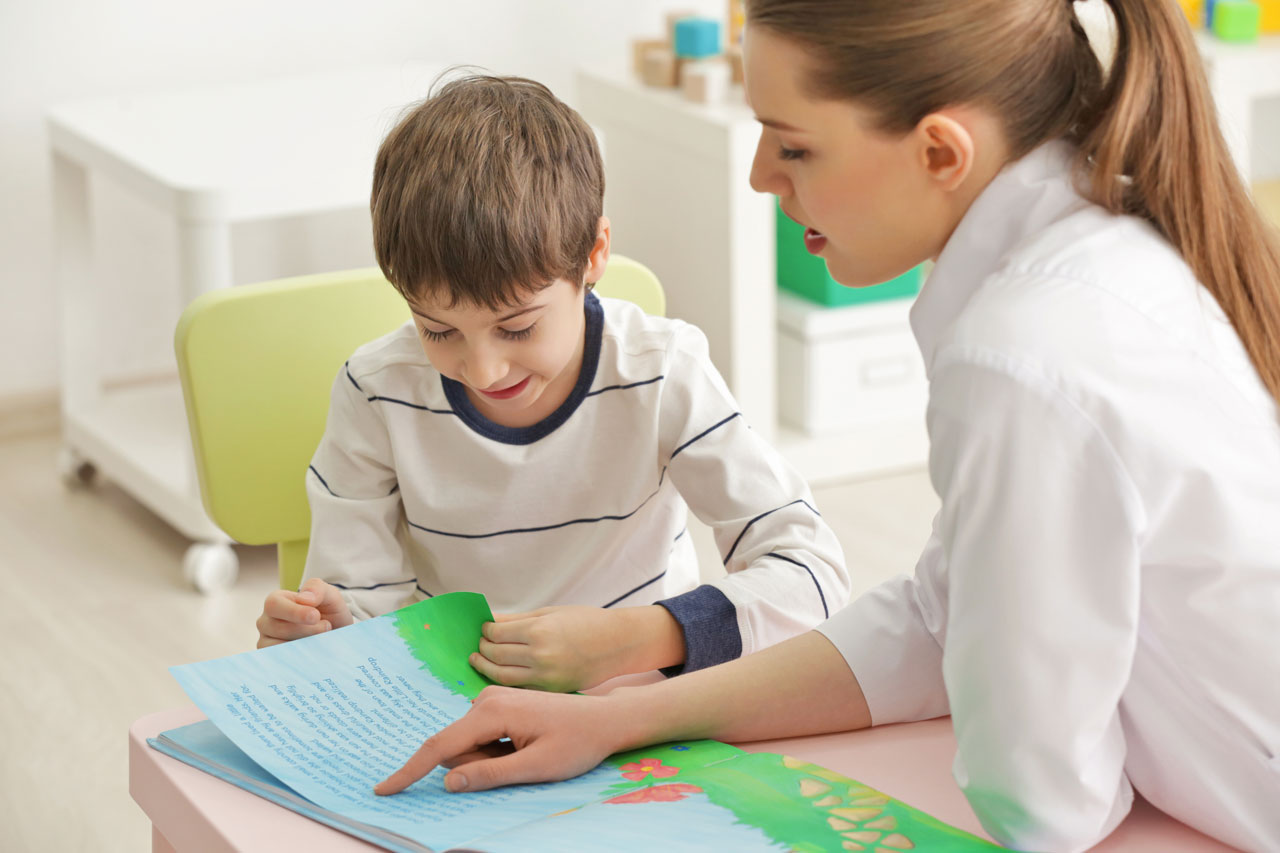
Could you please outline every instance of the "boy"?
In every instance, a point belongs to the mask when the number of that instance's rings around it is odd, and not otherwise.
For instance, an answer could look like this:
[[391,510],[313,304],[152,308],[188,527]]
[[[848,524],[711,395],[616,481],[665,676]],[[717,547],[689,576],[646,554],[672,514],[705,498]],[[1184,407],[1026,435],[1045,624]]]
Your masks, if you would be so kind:
[[[703,333],[683,322],[651,317],[629,303],[596,297],[590,290],[608,264],[611,233],[603,207],[603,166],[591,129],[539,83],[518,78],[470,77],[451,82],[406,115],[379,147],[371,203],[376,254],[383,271],[411,307],[413,322],[357,350],[335,381],[327,428],[307,476],[313,531],[302,589],[273,591],[259,620],[260,646],[319,633],[450,590],[483,591],[500,615],[487,625],[473,667],[499,683],[565,691],[585,688],[619,674],[661,668],[670,675],[729,660],[809,629],[845,603],[850,589],[841,549],[799,476],[747,426],[710,360]],[[684,529],[688,508],[712,527],[729,576],[699,587],[695,552]]]

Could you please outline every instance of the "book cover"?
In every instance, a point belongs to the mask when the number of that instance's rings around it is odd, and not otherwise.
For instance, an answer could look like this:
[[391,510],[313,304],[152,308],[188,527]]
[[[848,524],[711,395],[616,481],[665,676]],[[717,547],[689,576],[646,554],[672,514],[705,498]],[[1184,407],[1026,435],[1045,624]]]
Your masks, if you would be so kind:
[[488,682],[466,662],[477,648],[481,624],[493,618],[482,595],[453,592],[337,631],[215,660],[172,668],[176,679],[210,720],[170,731],[149,742],[155,748],[279,804],[387,849],[401,851],[649,850],[656,844],[679,849],[828,851],[833,850],[988,850],[996,846],[825,768],[779,755],[745,752],[715,741],[663,744],[612,757],[588,773],[571,780],[459,794],[445,792],[440,768],[396,797],[375,797],[372,786],[398,768],[426,737],[466,713],[470,701]]

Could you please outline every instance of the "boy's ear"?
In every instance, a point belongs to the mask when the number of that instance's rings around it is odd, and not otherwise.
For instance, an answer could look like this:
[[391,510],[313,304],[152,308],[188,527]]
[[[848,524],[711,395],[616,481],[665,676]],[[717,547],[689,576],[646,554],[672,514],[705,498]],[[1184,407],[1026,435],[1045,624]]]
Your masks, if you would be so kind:
[[918,124],[913,132],[917,140],[919,161],[928,180],[944,191],[953,191],[962,185],[974,167],[975,153],[974,139],[968,128],[954,117],[942,111],[926,115]]
[[611,232],[609,219],[605,216],[601,216],[598,221],[596,239],[588,259],[587,267],[584,277],[585,283],[592,284],[597,283],[604,274],[610,254]]

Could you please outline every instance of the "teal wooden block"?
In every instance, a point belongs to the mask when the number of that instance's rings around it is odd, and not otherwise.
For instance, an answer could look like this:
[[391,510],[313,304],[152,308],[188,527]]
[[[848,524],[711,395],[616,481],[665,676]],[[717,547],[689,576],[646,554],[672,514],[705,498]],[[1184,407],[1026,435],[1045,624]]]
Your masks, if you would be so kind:
[[689,17],[677,21],[674,28],[674,52],[679,59],[699,59],[715,56],[720,53],[720,23],[716,20],[708,18]]

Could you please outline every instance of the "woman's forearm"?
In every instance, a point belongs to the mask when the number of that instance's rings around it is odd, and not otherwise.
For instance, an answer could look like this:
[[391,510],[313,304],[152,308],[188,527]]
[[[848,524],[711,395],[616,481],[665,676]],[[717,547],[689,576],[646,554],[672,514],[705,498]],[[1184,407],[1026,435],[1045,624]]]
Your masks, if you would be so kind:
[[672,740],[711,738],[727,741],[749,741],[865,728],[871,724],[868,706],[856,679],[839,651],[820,633],[813,631],[734,661],[651,685],[619,688],[608,697],[617,715],[621,750]]

